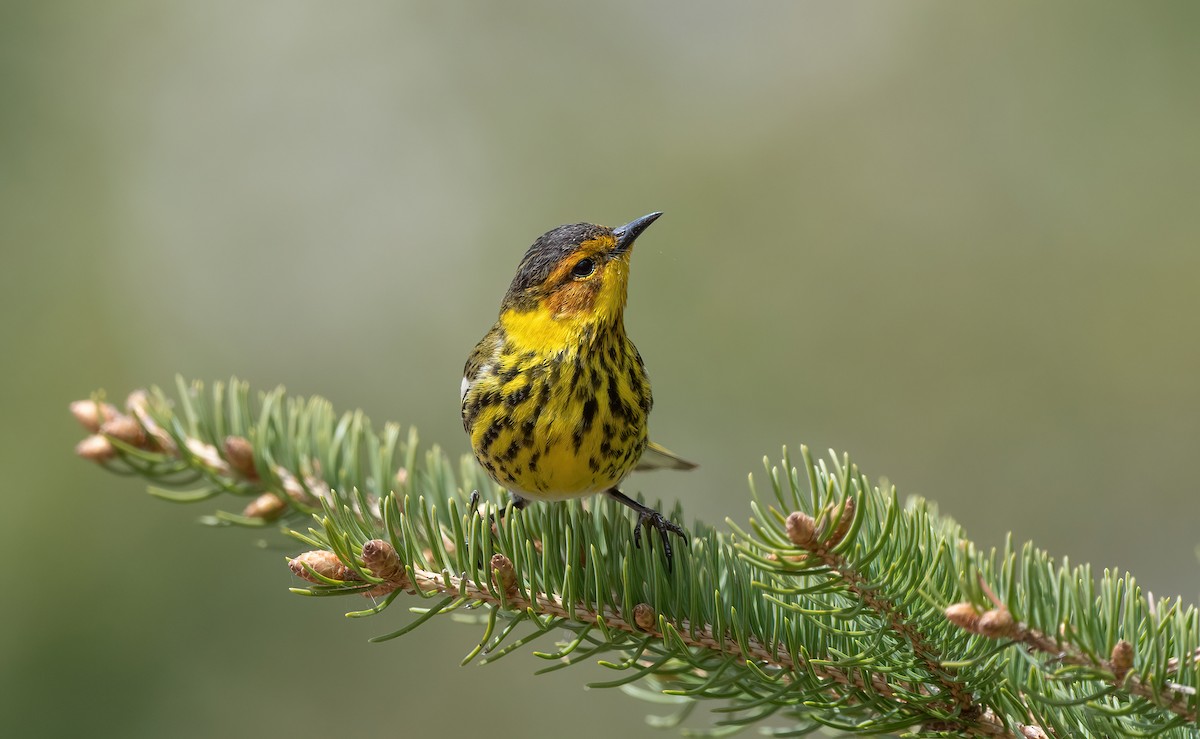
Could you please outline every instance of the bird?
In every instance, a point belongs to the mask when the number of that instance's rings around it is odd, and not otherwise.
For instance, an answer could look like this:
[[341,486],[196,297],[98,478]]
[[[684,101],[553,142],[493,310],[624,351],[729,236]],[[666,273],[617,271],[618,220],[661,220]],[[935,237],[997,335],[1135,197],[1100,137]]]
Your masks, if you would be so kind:
[[474,454],[491,479],[509,491],[514,509],[524,508],[531,501],[557,501],[602,494],[631,508],[639,515],[633,541],[640,549],[643,526],[657,530],[669,570],[673,557],[668,532],[688,541],[684,529],[658,511],[625,495],[618,487],[633,469],[691,469],[697,466],[648,439],[647,422],[653,402],[649,379],[640,353],[625,332],[624,321],[631,256],[635,240],[663,214],[654,211],[615,229],[587,223],[561,225],[543,234],[528,248],[502,301],[498,318],[467,359],[461,387],[461,415]]

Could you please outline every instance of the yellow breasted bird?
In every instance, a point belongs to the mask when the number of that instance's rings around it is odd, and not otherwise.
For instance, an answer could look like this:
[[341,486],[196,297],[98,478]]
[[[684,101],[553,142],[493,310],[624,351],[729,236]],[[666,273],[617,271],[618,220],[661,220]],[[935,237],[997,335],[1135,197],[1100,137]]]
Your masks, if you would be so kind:
[[684,530],[653,509],[625,496],[617,487],[632,470],[661,468],[690,469],[695,466],[647,440],[647,418],[653,404],[650,386],[641,356],[625,332],[623,320],[633,243],[662,213],[654,212],[615,229],[589,224],[562,225],[544,234],[528,249],[502,302],[498,321],[479,343],[466,362],[461,389],[461,415],[475,455],[490,477],[509,491],[518,509],[530,500],[555,501],[603,493],[634,509],[640,515],[634,543],[640,546],[641,526],[650,525],[660,533],[668,565],[672,562],[668,531],[686,538]]

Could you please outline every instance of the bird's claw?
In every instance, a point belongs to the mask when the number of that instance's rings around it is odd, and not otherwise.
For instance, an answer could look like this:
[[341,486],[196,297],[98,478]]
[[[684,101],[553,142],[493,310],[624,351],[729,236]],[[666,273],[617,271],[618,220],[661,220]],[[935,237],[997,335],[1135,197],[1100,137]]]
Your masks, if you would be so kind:
[[672,571],[672,553],[668,533],[673,533],[681,537],[686,543],[688,538],[684,529],[654,509],[627,496],[614,486],[605,492],[611,498],[634,510],[638,515],[638,523],[634,531],[634,546],[640,549],[642,528],[648,526],[655,528],[659,533],[666,559],[668,571]]
[[684,529],[660,513],[652,509],[638,510],[639,519],[634,531],[634,543],[636,548],[641,548],[642,528],[648,526],[658,530],[667,566],[669,572],[673,570],[673,550],[670,543],[668,532],[678,535],[687,543],[688,538]]

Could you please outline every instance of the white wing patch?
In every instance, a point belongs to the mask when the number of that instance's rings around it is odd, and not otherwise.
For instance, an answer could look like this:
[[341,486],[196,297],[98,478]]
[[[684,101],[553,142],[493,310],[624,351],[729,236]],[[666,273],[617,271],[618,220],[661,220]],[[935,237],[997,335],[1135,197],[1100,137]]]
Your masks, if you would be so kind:
[[464,376],[462,382],[460,390],[460,403],[465,402],[466,396],[475,380],[488,374],[492,368],[492,364],[488,363],[480,367],[473,376]]

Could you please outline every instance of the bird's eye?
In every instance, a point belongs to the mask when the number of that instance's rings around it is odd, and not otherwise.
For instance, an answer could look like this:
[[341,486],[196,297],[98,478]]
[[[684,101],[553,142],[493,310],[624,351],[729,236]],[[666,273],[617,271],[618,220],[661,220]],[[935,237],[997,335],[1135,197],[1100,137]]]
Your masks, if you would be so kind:
[[594,260],[590,258],[584,258],[574,265],[571,272],[574,279],[584,279],[591,276],[595,271],[596,266]]

